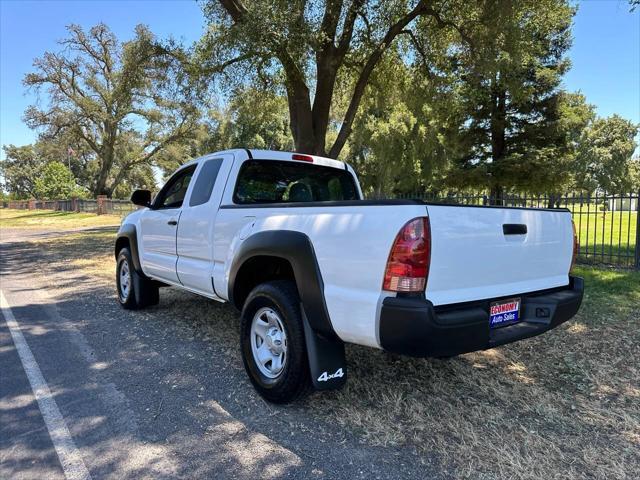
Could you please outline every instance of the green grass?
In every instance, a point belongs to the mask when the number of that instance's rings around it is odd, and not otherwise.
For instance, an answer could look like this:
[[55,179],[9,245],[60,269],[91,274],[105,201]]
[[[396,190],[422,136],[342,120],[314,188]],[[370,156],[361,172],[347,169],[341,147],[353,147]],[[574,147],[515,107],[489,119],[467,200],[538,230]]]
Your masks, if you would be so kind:
[[82,213],[58,211],[46,210],[22,210],[0,209],[0,228],[43,228],[68,229],[84,227],[98,226],[119,225],[121,222],[121,217],[117,215],[97,215],[93,213]]
[[[627,271],[612,269],[606,269],[583,266],[574,267],[574,274],[585,279],[585,293],[583,301],[583,308],[594,314],[593,319],[612,312],[616,312],[621,315],[627,315],[633,311],[640,311],[640,271]],[[640,329],[640,324],[635,327]]]
[[581,214],[576,208],[573,218],[579,235],[580,249],[580,256],[585,259],[623,265],[628,262],[627,267],[633,263],[634,251],[636,244],[637,212],[605,212],[592,210],[589,214],[584,209]]

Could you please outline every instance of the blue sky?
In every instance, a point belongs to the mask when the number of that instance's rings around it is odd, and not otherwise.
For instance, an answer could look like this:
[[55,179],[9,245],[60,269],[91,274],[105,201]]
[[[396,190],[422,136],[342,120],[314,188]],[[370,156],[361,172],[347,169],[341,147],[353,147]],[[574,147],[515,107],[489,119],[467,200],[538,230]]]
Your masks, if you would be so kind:
[[201,36],[204,26],[201,10],[195,0],[64,0],[0,0],[0,145],[9,144],[21,145],[34,142],[36,134],[22,123],[21,118],[27,106],[34,102],[35,96],[27,93],[22,85],[23,76],[32,70],[33,59],[40,56],[47,50],[57,50],[56,41],[66,36],[65,25],[75,23],[88,28],[100,22],[107,24],[120,40],[132,38],[135,25],[146,23],[159,38],[173,37],[191,43]]
[[[201,36],[204,24],[200,9],[194,0],[121,0],[73,1],[43,0],[36,1],[0,0],[0,144],[31,144],[36,135],[21,122],[22,113],[35,99],[33,95],[26,93],[21,83],[23,76],[31,70],[33,59],[42,55],[44,51],[57,49],[56,40],[65,38],[65,25],[76,23],[88,28],[99,22],[107,23],[120,39],[131,38],[134,26],[140,23],[147,24],[158,37],[173,37],[190,43]],[[581,90],[586,96],[588,101],[597,106],[598,115],[605,116],[617,113],[640,124],[640,10],[630,14],[627,0],[590,0],[580,2],[573,30],[574,44],[569,54],[573,65],[564,82],[566,88],[571,91]]]

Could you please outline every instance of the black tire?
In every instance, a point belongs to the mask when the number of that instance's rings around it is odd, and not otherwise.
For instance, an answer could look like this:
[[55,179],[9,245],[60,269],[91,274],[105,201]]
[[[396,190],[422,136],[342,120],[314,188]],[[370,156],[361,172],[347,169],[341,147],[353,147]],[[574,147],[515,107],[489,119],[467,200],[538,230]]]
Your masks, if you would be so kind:
[[[145,276],[136,272],[130,251],[125,247],[120,250],[118,254],[116,270],[116,277],[117,295],[119,303],[126,309],[141,309],[151,305],[156,305],[159,301],[159,290],[157,284]],[[129,277],[128,288],[124,288],[122,283],[123,279],[121,273],[124,268],[128,273]]]
[[[311,384],[300,305],[299,295],[293,281],[280,280],[261,284],[254,288],[245,302],[241,317],[241,350],[244,366],[251,381],[256,390],[267,400],[274,403],[282,404],[291,402],[299,398],[308,392]],[[282,371],[276,378],[269,378],[261,372],[253,355],[251,341],[251,328],[254,317],[259,310],[266,307],[272,309],[279,317],[284,328],[287,340],[286,357]]]

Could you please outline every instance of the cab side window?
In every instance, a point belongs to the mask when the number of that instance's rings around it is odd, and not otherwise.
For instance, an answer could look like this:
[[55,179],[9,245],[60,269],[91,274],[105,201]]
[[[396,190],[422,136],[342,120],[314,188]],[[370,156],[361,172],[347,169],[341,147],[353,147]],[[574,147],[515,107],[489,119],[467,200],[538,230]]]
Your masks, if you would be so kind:
[[222,158],[215,158],[205,162],[201,169],[195,182],[193,190],[190,198],[189,205],[191,207],[203,204],[209,201],[213,188],[223,160]]
[[180,208],[186,195],[187,190],[196,167],[196,165],[192,165],[178,172],[172,177],[170,179],[161,190],[154,202],[154,208],[158,209],[175,208]]

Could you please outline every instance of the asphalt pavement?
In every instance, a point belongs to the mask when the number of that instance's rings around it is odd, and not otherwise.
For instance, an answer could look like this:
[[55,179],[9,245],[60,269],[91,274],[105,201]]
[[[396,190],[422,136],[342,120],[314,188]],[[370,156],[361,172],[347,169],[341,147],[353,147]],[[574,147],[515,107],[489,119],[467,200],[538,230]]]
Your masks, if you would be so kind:
[[62,232],[5,229],[0,236],[0,289],[4,297],[0,328],[0,478],[25,479],[90,478],[214,478],[218,479],[337,478],[439,478],[443,476],[427,469],[415,452],[397,447],[373,447],[362,442],[358,433],[339,428],[330,416],[311,415],[304,402],[286,406],[269,405],[254,392],[244,373],[237,350],[237,312],[230,307],[171,288],[161,290],[161,304],[143,312],[124,311],[116,302],[114,287],[75,268],[45,269],[49,259],[38,246],[26,241],[66,234]]

